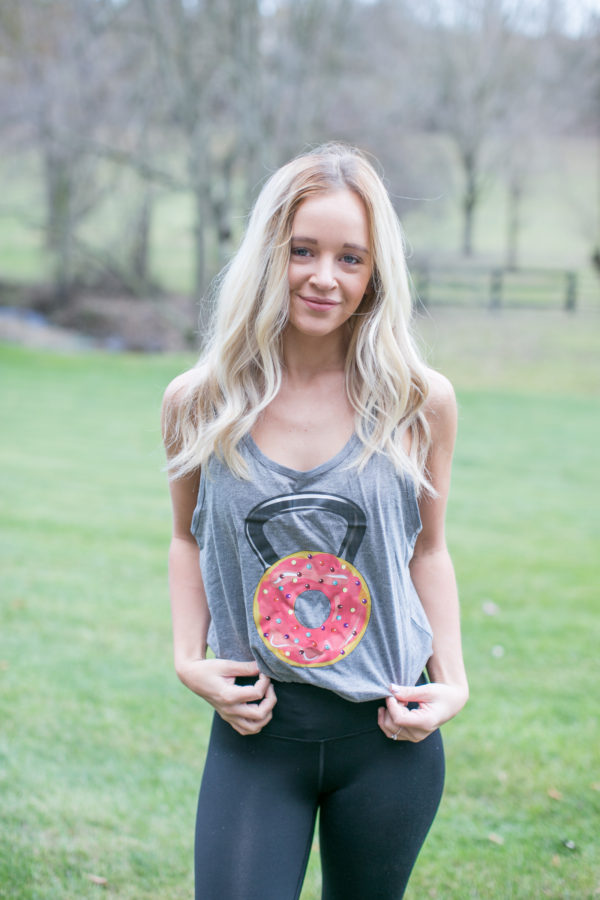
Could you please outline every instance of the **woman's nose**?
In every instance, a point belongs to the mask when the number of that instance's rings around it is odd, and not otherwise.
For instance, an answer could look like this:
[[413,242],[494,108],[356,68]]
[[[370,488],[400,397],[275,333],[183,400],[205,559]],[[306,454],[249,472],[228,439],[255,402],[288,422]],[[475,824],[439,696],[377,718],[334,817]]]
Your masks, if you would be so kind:
[[316,261],[315,268],[310,278],[311,283],[317,288],[321,290],[332,290],[336,285],[334,270],[332,262],[324,257]]

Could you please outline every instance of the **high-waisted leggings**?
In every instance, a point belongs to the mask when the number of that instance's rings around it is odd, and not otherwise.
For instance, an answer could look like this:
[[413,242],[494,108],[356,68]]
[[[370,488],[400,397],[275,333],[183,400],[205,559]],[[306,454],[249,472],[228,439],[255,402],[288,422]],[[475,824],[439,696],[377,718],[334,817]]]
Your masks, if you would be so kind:
[[278,699],[271,722],[257,735],[242,736],[215,714],[199,798],[195,843],[196,900],[298,900],[313,839],[316,816],[319,810],[319,841],[323,881],[322,900],[398,900],[403,896],[412,868],[438,808],[444,781],[444,755],[439,731],[418,743],[389,740],[377,726],[377,709],[384,702],[349,703],[331,692],[308,685],[274,683]]

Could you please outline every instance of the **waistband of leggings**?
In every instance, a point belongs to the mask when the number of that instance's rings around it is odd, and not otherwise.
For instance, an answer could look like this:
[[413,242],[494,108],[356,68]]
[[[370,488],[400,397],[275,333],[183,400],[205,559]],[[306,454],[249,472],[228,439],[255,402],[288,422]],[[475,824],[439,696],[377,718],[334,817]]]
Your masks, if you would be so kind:
[[[276,737],[305,741],[319,741],[347,737],[365,732],[378,730],[377,709],[385,705],[384,698],[362,702],[351,702],[329,690],[303,683],[273,681],[277,702],[274,707],[272,720],[262,729],[261,734]],[[254,678],[239,678],[235,681],[240,684],[254,683]]]

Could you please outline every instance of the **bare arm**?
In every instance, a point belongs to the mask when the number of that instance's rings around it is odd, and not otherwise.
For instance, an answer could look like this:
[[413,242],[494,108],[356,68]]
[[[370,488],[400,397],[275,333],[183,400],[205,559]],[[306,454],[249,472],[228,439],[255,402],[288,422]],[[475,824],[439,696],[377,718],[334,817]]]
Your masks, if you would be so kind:
[[[380,726],[387,735],[414,741],[421,740],[460,711],[468,699],[468,685],[462,655],[458,593],[451,559],[446,544],[444,523],[450,483],[451,465],[456,433],[456,403],[451,385],[441,376],[435,375],[428,410],[432,439],[428,473],[437,492],[436,498],[425,497],[419,504],[423,528],[418,537],[410,567],[411,576],[433,630],[433,651],[426,667],[432,684],[415,687],[391,686],[392,692],[380,714]],[[408,702],[419,702],[419,709],[408,710]]]
[[[257,733],[270,720],[276,697],[268,677],[260,674],[256,663],[206,658],[207,636],[211,619],[202,577],[197,544],[190,531],[199,485],[199,472],[169,482],[173,516],[173,526],[169,554],[169,585],[173,628],[175,669],[180,680],[191,690],[208,701],[227,722],[241,734]],[[184,375],[168,386],[163,403],[163,432],[167,454],[174,453],[169,424],[180,390],[185,386]],[[237,676],[257,676],[256,684],[244,687],[234,684]]]

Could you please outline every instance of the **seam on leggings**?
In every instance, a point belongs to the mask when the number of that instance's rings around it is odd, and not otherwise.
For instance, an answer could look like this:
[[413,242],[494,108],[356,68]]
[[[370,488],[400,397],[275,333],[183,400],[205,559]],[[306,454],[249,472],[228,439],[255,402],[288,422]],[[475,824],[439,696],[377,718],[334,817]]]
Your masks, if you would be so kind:
[[295,737],[267,732],[263,733],[259,732],[265,738],[272,738],[287,741],[307,743],[324,743],[343,739],[378,731],[380,726],[376,725],[371,727],[356,731],[333,736],[325,738],[313,738]]
[[318,789],[319,795],[321,792],[323,779],[324,769],[325,745],[325,741],[321,741],[319,745],[319,752],[318,775]]

